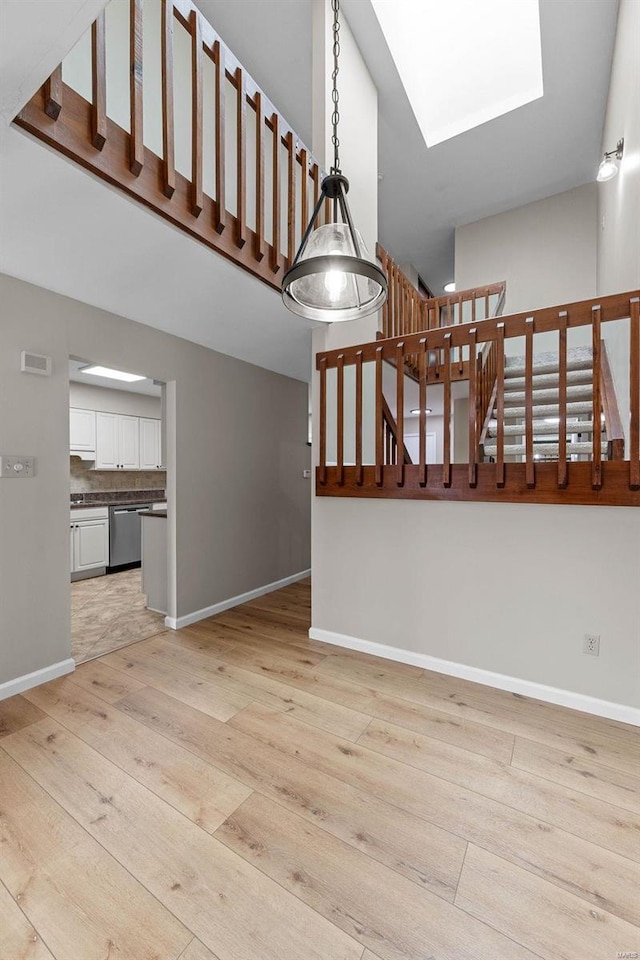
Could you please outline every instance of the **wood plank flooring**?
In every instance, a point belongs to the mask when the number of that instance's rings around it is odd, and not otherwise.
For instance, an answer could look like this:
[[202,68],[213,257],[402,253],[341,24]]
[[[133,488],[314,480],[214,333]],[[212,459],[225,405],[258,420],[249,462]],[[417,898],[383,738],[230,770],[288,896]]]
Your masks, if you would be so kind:
[[636,728],[309,640],[310,584],[305,581],[177,632],[167,631],[79,666],[75,673],[0,704],[0,960],[537,960],[607,960],[640,952],[640,745]]

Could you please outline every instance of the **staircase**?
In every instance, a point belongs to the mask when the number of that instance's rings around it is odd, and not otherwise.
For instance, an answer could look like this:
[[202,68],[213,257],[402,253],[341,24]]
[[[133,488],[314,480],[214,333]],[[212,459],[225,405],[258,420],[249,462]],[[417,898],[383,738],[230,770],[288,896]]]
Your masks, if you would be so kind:
[[[589,346],[567,350],[566,397],[566,460],[571,461],[591,460],[593,453],[593,435],[595,430],[601,439],[601,455],[603,459],[610,458],[621,459],[624,455],[617,444],[610,443],[614,438],[607,435],[607,425],[604,411],[594,421],[593,398],[593,351]],[[559,392],[560,388],[559,355],[555,353],[541,353],[536,356],[533,363],[532,394],[532,420],[533,458],[538,461],[558,460],[560,451],[559,437],[560,421]],[[505,357],[504,376],[504,462],[521,462],[526,456],[526,398],[525,357]],[[491,462],[497,457],[498,418],[497,401],[494,391],[480,443],[482,460]]]

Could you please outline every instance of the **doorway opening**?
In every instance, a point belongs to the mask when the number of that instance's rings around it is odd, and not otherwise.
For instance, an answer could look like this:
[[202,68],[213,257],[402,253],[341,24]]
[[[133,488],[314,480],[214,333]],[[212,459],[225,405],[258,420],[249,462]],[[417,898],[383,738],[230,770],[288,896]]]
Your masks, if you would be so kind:
[[[165,384],[147,377],[72,357],[69,362],[71,656],[79,664],[163,631],[166,606],[167,501],[166,496],[166,405]],[[148,585],[156,557],[144,562],[144,527],[147,515],[152,518],[154,551],[164,554],[164,583]]]

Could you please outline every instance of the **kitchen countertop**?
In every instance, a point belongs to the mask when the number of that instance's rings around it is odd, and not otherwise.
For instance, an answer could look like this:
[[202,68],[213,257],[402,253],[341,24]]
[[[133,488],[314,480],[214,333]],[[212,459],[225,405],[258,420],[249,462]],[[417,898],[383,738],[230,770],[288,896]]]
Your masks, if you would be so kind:
[[74,501],[70,502],[70,510],[85,508],[120,506],[128,506],[138,504],[145,504],[162,502],[166,502],[166,497],[146,497],[126,500],[116,499],[93,500],[86,502],[82,502]]
[[160,509],[158,510],[147,510],[139,511],[139,516],[146,517],[167,518],[167,509]]

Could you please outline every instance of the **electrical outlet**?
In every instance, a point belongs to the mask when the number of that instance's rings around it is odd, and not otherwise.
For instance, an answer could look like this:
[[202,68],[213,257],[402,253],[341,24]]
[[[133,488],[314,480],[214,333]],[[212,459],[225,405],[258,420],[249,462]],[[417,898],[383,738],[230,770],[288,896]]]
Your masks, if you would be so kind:
[[588,655],[599,656],[600,646],[600,635],[585,634],[583,641],[583,653]]

